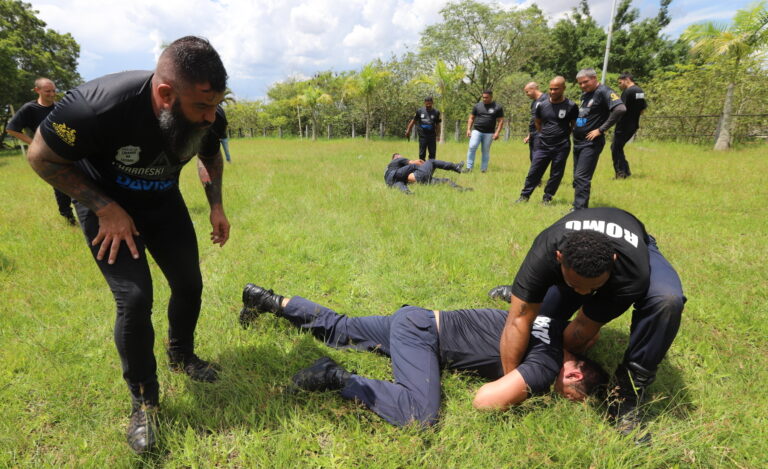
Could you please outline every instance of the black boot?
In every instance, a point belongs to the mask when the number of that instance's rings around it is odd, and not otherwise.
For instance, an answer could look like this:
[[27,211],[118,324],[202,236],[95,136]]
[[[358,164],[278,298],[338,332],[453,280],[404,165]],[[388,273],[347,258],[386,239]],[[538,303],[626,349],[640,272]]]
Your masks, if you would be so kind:
[[[138,386],[138,396],[132,390],[132,411],[126,433],[128,443],[132,450],[138,454],[142,454],[153,449],[156,446],[158,430],[157,415],[159,410],[157,392],[157,383],[154,383],[154,391],[147,391],[147,394],[154,394],[154,396],[145,395],[145,386],[141,385]],[[129,386],[133,390],[134,386]]]
[[294,385],[299,388],[309,391],[314,391],[337,390],[343,388],[352,375],[329,357],[322,357],[315,362],[309,367],[302,370],[295,374],[292,378]]
[[197,355],[192,352],[185,353],[168,350],[169,366],[172,371],[185,373],[194,381],[213,383],[218,380],[218,372],[220,368],[217,364],[200,359]]
[[454,171],[458,173],[462,173],[462,169],[464,165],[464,161],[460,161],[462,162],[455,163]]
[[508,303],[511,303],[512,291],[512,285],[500,285],[493,288],[488,292],[488,296],[493,299],[500,299]]
[[[655,373],[648,370],[633,362],[619,364],[614,376],[615,385],[610,391],[608,397],[608,415],[622,435],[628,435],[634,431],[643,428],[643,406],[646,390],[655,379]],[[637,438],[637,443],[649,443],[651,437],[648,432]]]
[[249,282],[244,288],[242,296],[243,307],[240,312],[239,321],[243,328],[247,328],[257,316],[265,312],[278,313],[282,311],[282,302],[285,297],[275,294],[272,289],[268,290]]

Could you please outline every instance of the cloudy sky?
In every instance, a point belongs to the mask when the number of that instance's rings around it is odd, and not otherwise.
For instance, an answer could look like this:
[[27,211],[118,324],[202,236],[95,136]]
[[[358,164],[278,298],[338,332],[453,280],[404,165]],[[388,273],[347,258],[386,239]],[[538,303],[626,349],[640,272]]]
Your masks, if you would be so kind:
[[[337,71],[357,69],[374,58],[383,58],[417,48],[419,35],[425,26],[440,21],[439,11],[448,0],[76,0],[28,0],[51,29],[72,34],[81,46],[79,71],[86,80],[117,71],[136,69],[152,69],[162,44],[184,35],[192,34],[207,37],[219,51],[231,77],[230,86],[239,99],[256,99],[264,96],[269,85],[290,76],[310,76],[317,71],[331,69]],[[728,21],[737,10],[751,4],[750,0],[674,0],[670,8],[673,21],[665,33],[676,38],[688,24],[703,21]],[[555,20],[578,4],[578,0],[536,0],[537,4]],[[613,0],[590,0],[592,14],[600,24],[607,25]],[[642,17],[655,15],[659,0],[633,0]],[[503,0],[496,2],[509,7],[529,5],[533,0]]]

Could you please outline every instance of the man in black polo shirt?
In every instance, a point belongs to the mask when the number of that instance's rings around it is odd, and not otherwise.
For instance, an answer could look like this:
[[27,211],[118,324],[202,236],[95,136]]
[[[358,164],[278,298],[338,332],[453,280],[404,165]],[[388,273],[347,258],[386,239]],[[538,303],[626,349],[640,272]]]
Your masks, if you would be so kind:
[[505,377],[499,358],[499,341],[507,311],[495,309],[468,309],[440,311],[406,305],[387,316],[347,317],[301,297],[284,297],[249,283],[243,290],[243,306],[239,319],[242,326],[247,327],[262,313],[271,312],[290,321],[295,326],[307,331],[331,347],[373,351],[391,357],[394,382],[371,379],[350,373],[327,356],[293,376],[293,384],[307,391],[338,390],[343,398],[360,402],[393,425],[402,426],[412,423],[427,426],[437,423],[441,398],[441,368],[476,372],[483,378],[494,380],[479,389],[474,400],[475,408],[486,410],[504,409],[523,401],[531,395],[548,392],[554,382],[556,391],[572,400],[580,400],[600,389],[607,380],[607,375],[596,363],[562,350],[562,334],[567,322],[544,316],[537,317],[521,363]]
[[615,124],[627,110],[619,97],[614,91],[597,81],[596,72],[592,68],[579,71],[576,78],[582,91],[581,104],[573,133],[574,143],[574,177],[573,184],[575,192],[573,208],[577,210],[587,208],[589,204],[592,178],[601,152],[605,144],[605,134],[609,128]]
[[630,306],[634,306],[628,347],[615,374],[616,385],[609,397],[609,413],[623,433],[629,433],[641,423],[639,407],[649,386],[655,379],[658,366],[677,335],[685,300],[679,276],[658,249],[654,238],[648,235],[643,224],[630,213],[614,208],[592,208],[571,212],[538,235],[518,271],[513,284],[493,288],[489,294],[512,302],[501,339],[501,359],[506,373],[517,367],[524,355],[534,320],[539,314],[565,320],[578,310],[578,314],[564,332],[564,348],[578,354],[592,341],[603,325],[624,313]]
[[538,105],[548,99],[548,95],[540,91],[536,82],[531,82],[526,84],[523,90],[527,97],[532,100],[531,107],[531,115],[529,123],[529,132],[523,140],[523,143],[527,143],[529,147],[529,159],[532,163],[535,144],[538,132],[535,122],[535,113]]
[[630,168],[624,152],[624,148],[627,142],[632,139],[639,128],[639,122],[640,116],[647,107],[644,91],[635,83],[631,74],[627,73],[622,73],[618,80],[619,87],[622,91],[621,99],[627,108],[626,112],[616,125],[611,150],[616,179],[625,179],[631,175]]
[[[56,88],[54,83],[50,79],[41,77],[36,80],[33,91],[38,95],[38,99],[25,103],[16,113],[8,123],[6,129],[8,134],[19,139],[28,145],[32,142],[32,137],[40,124],[54,108]],[[60,215],[65,218],[70,225],[78,224],[71,209],[71,198],[66,194],[54,188],[55,197]],[[28,135],[24,133],[25,128],[30,134]]]
[[504,111],[502,106],[493,101],[493,95],[491,90],[487,90],[482,93],[482,101],[474,105],[471,114],[468,118],[466,136],[470,138],[467,156],[467,164],[464,171],[469,173],[473,169],[477,147],[482,145],[482,157],[481,170],[483,173],[487,171],[490,157],[490,148],[493,141],[498,139],[504,122]]
[[429,159],[435,160],[436,156],[436,143],[440,135],[440,130],[441,116],[440,111],[433,107],[433,97],[426,97],[424,100],[424,106],[418,109],[414,117],[408,122],[405,137],[409,139],[412,128],[416,125],[416,129],[419,139],[419,159],[426,160],[427,150],[429,151]]
[[211,241],[222,246],[228,241],[230,226],[223,209],[221,188],[223,167],[219,141],[225,136],[226,120],[220,105],[225,94],[227,75],[218,54],[205,39],[188,36],[172,42],[160,55],[156,70],[123,72],[96,79],[70,91],[41,125],[29,149],[28,160],[39,176],[77,200],[76,210],[93,256],[115,297],[117,309],[114,336],[132,401],[132,412],[127,434],[129,445],[139,454],[152,448],[156,441],[156,415],[159,403],[159,388],[153,351],[154,333],[151,320],[153,297],[152,280],[145,250],[149,251],[167,279],[171,292],[168,307],[168,355],[170,367],[198,381],[211,382],[217,379],[216,366],[197,357],[194,351],[194,334],[200,310],[203,286],[195,231],[178,185],[179,171],[197,153],[212,180],[205,188],[210,207]]
[[431,159],[427,161],[421,160],[409,160],[398,153],[394,153],[385,171],[384,179],[387,186],[394,187],[407,194],[412,194],[407,185],[411,183],[428,184],[447,184],[452,187],[462,191],[471,189],[460,186],[448,178],[437,178],[433,177],[434,171],[437,169],[452,171],[460,173],[464,162],[454,163]]
[[542,203],[549,204],[557,191],[563,176],[567,160],[571,147],[570,136],[575,120],[578,115],[578,108],[574,102],[564,97],[566,85],[564,77],[558,76],[549,83],[549,93],[544,101],[539,102],[535,109],[535,125],[538,135],[531,166],[518,202],[527,202],[535,189],[540,183],[542,177],[547,167],[551,162],[550,176],[545,187]]

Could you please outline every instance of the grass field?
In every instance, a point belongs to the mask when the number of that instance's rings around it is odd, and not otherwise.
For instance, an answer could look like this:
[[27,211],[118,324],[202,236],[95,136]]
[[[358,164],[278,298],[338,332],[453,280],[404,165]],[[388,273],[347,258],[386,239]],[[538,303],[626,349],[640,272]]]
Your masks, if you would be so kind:
[[[662,251],[680,273],[688,299],[681,329],[651,388],[653,446],[639,448],[605,422],[602,408],[593,403],[575,404],[551,395],[533,399],[503,415],[474,412],[471,401],[480,379],[444,372],[444,401],[440,424],[427,431],[393,428],[372,413],[331,393],[292,395],[283,391],[293,373],[325,354],[362,374],[386,380],[392,376],[386,358],[359,352],[331,350],[277,318],[265,315],[248,331],[236,325],[242,287],[248,281],[274,288],[280,293],[307,297],[349,315],[389,314],[405,303],[439,309],[504,306],[485,297],[489,287],[510,282],[536,234],[567,212],[572,199],[571,164],[553,206],[539,206],[540,189],[528,205],[514,205],[528,167],[527,145],[509,142],[494,143],[490,172],[450,176],[475,191],[462,193],[443,187],[416,187],[411,198],[385,187],[382,173],[392,151],[416,153],[416,144],[354,140],[306,142],[256,139],[231,141],[234,162],[225,167],[225,206],[233,228],[230,242],[221,249],[210,244],[207,204],[192,167],[183,170],[181,185],[198,232],[205,289],[197,339],[200,356],[218,361],[224,367],[218,384],[198,384],[168,370],[162,339],[166,334],[168,287],[154,265],[156,350],[162,391],[161,442],[156,455],[135,457],[124,440],[130,404],[112,337],[114,306],[109,290],[88,253],[81,233],[60,221],[51,191],[18,154],[0,154],[0,286],[0,467],[253,467],[602,468],[731,467],[759,468],[768,466],[768,210],[768,149],[764,145],[717,154],[699,146],[640,142],[627,146],[634,175],[627,181],[614,181],[609,152],[605,150],[593,183],[592,206],[616,205],[637,215],[657,239]],[[607,325],[591,355],[612,371],[620,359],[628,338],[629,313]],[[461,161],[467,146],[451,143],[438,147],[440,159]]]

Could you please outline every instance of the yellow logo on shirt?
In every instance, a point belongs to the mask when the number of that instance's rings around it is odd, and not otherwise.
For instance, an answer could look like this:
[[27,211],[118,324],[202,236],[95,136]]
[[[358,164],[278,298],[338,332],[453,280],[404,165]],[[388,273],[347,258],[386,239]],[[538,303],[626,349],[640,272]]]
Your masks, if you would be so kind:
[[619,97],[616,93],[611,93],[610,98],[611,96],[611,100],[617,100],[621,99]]
[[76,141],[76,130],[70,128],[64,123],[52,123],[52,126],[56,133],[62,141],[70,146],[74,146]]

